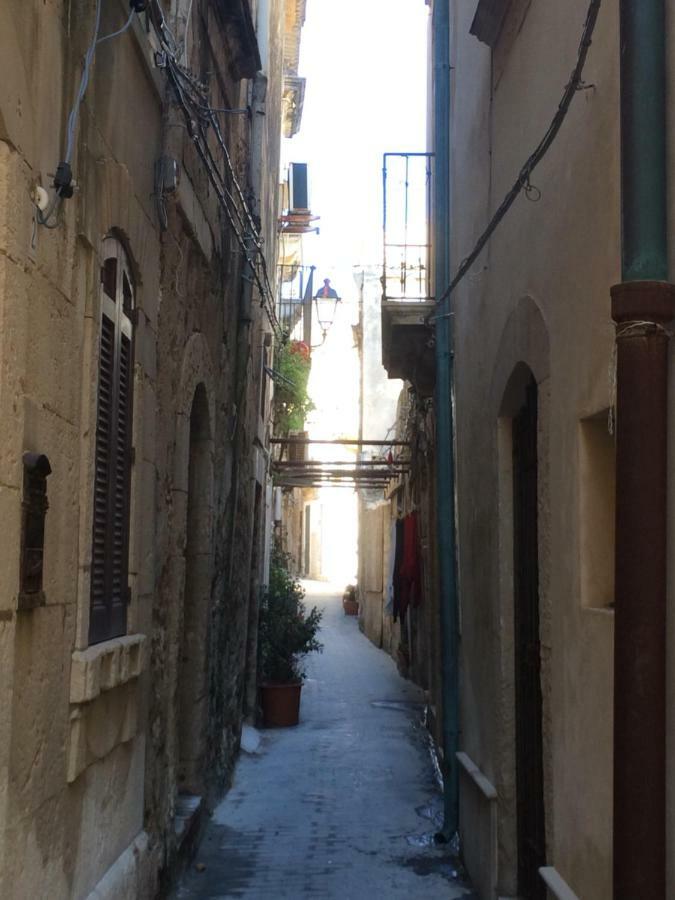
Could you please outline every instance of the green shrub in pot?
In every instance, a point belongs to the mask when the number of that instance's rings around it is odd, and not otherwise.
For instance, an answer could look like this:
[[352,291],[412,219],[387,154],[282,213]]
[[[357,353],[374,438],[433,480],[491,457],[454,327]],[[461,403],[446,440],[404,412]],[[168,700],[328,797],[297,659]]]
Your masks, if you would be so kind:
[[258,658],[261,683],[285,684],[302,682],[304,676],[303,661],[308,653],[322,650],[323,646],[317,639],[322,613],[315,607],[307,611],[304,602],[304,590],[296,578],[289,573],[288,556],[275,549],[272,559],[269,586],[261,601],[258,640]]

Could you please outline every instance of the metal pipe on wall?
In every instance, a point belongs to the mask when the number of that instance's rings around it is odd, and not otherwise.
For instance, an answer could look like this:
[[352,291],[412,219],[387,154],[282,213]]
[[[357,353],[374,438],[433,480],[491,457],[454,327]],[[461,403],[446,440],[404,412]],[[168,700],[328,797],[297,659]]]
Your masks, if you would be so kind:
[[[438,839],[450,840],[459,828],[459,786],[457,757],[459,733],[458,597],[457,588],[453,421],[453,374],[451,296],[440,305],[436,321],[436,484],[437,502],[436,543],[439,579],[440,620],[442,645],[441,654],[444,807],[444,825]],[[435,297],[442,297],[450,280],[450,33],[449,0],[434,0],[432,12],[433,107],[435,170],[432,211]]]
[[665,21],[663,0],[621,0],[622,283],[612,288],[612,316],[616,323],[617,381],[614,708],[614,823],[613,844],[614,896],[618,900],[634,900],[639,897],[661,900],[666,897],[666,753],[666,645],[667,407],[668,335],[664,326],[675,314],[675,287],[668,283],[666,198]]

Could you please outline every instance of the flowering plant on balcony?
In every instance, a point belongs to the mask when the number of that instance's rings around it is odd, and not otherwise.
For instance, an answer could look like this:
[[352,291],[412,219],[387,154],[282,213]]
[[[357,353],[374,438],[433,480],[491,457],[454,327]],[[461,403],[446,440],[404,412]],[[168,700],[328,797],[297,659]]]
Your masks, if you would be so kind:
[[291,431],[302,431],[306,417],[315,407],[309,396],[307,388],[311,364],[309,349],[305,343],[300,341],[290,341],[278,346],[276,354],[275,365],[274,420],[274,429],[276,434],[285,434]]
[[304,359],[309,362],[310,358],[310,350],[307,344],[303,341],[291,341],[289,344],[289,352],[300,356]]

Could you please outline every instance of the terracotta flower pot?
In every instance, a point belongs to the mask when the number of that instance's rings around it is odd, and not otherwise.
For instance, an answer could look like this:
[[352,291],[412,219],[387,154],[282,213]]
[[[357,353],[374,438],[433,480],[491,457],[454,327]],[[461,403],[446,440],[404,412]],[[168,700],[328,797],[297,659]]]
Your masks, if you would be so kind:
[[355,600],[349,599],[345,597],[343,600],[343,607],[345,615],[352,616],[357,616],[359,611],[359,603]]
[[299,712],[302,684],[298,682],[289,684],[271,683],[262,683],[261,688],[261,703],[265,727],[287,727],[296,726],[299,721]]

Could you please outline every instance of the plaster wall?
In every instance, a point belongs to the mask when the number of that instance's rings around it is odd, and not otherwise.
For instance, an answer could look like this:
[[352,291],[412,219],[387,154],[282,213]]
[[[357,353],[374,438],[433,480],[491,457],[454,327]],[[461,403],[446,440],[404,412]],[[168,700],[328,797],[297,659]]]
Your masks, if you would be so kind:
[[[510,420],[517,410],[509,407],[506,386],[517,363],[528,365],[539,385],[539,562],[547,857],[579,897],[600,900],[611,895],[612,671],[613,614],[609,608],[582,608],[580,596],[580,565],[594,549],[579,543],[579,420],[608,408],[608,369],[612,344],[608,288],[619,279],[618,12],[612,4],[602,6],[584,77],[593,88],[580,92],[554,145],[531,177],[542,196],[536,204],[520,197],[455,295],[455,337],[462,664],[462,748],[499,791],[497,893],[516,895],[516,865],[513,691],[513,647]],[[476,5],[472,0],[451,2],[453,75],[451,176],[453,200],[452,260],[463,260],[549,124],[574,64],[587,4],[533,0],[496,79],[489,50],[469,34]],[[481,847],[486,837],[466,830],[462,837],[469,848]],[[463,794],[476,788],[462,780]]]
[[[361,370],[362,426],[364,438],[384,440],[388,436],[393,439],[396,428],[398,399],[403,383],[397,379],[389,380],[386,371],[382,365],[381,286],[379,269],[370,267],[359,270],[357,266],[354,270],[360,297],[359,347]],[[387,577],[390,507],[383,499],[380,491],[360,491],[358,509],[358,593],[360,604],[360,622],[364,632],[375,645],[389,650],[391,626],[384,611]],[[380,456],[380,448],[365,448],[360,455],[366,460]]]
[[360,557],[363,561],[359,574],[359,591],[360,603],[359,616],[361,628],[369,639],[380,648],[383,644],[384,613],[386,584],[384,531],[389,522],[389,504],[384,504],[371,508],[362,500],[359,506],[359,524],[360,538],[359,543]]

